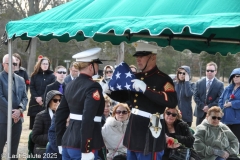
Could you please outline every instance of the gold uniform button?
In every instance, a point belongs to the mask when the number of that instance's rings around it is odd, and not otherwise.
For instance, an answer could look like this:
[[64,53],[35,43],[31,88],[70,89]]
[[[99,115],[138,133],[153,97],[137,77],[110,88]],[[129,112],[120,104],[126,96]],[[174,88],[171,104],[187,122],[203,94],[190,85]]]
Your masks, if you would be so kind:
[[148,73],[145,73],[146,76]]
[[90,140],[87,141],[90,142]]
[[86,151],[89,152],[89,150]]
[[88,147],[90,147],[89,144]]
[[135,103],[138,101],[135,99],[134,102]]
[[138,94],[135,94],[136,97],[138,97]]
[[156,90],[154,89],[153,89],[154,91]]
[[146,87],[149,88],[151,87]]
[[136,110],[138,107],[139,106],[135,106]]
[[142,78],[141,76],[141,80],[144,80],[143,76]]

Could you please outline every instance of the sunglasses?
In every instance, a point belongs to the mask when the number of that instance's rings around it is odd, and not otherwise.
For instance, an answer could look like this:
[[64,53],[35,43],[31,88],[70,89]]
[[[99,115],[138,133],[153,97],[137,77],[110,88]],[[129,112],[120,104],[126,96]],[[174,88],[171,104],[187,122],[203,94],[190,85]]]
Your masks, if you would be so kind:
[[66,72],[64,71],[57,71],[58,74],[66,74]]
[[214,120],[218,119],[219,120],[223,119],[220,117],[212,116],[212,119]]
[[61,101],[61,99],[52,99],[53,102],[56,103]]
[[[17,63],[12,63],[13,66],[17,66]],[[4,63],[8,65],[10,63]]]
[[185,74],[185,72],[178,72],[178,74],[186,75]]
[[128,114],[128,111],[123,111],[117,110],[115,113],[120,115],[122,112],[123,115]]
[[206,70],[206,72],[212,72],[212,73],[216,70]]
[[104,73],[108,74],[109,73],[113,73],[113,71],[107,71]]
[[165,113],[169,116],[170,115],[172,115],[172,117],[176,117],[178,115],[175,113],[167,112]]
[[233,78],[236,78],[240,77],[240,75],[234,75]]

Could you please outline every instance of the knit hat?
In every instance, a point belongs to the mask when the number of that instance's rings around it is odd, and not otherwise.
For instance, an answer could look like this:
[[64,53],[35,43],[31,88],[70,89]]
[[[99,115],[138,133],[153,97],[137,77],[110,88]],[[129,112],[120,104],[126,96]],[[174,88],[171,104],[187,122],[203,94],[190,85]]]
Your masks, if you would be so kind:
[[59,95],[62,96],[62,93],[56,90],[52,90],[48,92],[46,96],[45,105],[46,109],[47,108],[49,103],[55,95]]

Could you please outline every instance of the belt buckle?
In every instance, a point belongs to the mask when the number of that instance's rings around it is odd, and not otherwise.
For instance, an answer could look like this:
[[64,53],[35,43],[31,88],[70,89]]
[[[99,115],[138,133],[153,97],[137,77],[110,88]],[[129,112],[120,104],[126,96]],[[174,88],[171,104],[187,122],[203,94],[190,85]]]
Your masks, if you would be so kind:
[[134,108],[134,112],[133,110],[134,114],[138,115],[139,109]]

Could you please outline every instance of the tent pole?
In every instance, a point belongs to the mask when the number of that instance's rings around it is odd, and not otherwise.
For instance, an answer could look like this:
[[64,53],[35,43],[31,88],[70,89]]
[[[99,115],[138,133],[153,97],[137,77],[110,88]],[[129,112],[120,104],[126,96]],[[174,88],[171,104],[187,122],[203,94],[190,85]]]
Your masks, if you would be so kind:
[[8,69],[9,67],[8,72],[8,112],[7,119],[8,117],[7,122],[7,153],[6,155],[8,160],[10,160],[12,155],[10,155],[11,151],[11,146],[12,124],[12,84],[13,78],[12,80],[13,74],[11,74],[12,72],[13,66],[11,65],[12,63],[12,39],[9,39],[8,42],[8,48],[9,60],[8,64],[9,62]]

